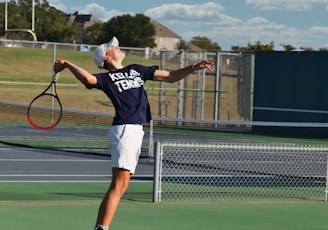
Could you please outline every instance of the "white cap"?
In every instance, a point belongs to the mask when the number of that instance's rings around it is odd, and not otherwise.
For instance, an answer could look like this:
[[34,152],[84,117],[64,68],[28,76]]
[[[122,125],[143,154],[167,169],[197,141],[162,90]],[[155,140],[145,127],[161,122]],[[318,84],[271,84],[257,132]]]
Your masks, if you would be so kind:
[[107,43],[105,43],[100,45],[95,49],[94,56],[94,61],[96,65],[100,68],[104,68],[104,63],[103,56],[105,56],[106,52],[109,47],[114,46],[116,47],[119,46],[119,42],[117,38],[115,36]]

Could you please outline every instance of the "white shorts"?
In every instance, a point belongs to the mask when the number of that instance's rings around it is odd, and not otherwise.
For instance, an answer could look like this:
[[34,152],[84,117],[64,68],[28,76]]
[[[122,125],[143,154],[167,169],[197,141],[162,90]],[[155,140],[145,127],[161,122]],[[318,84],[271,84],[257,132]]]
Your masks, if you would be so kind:
[[111,150],[112,168],[120,168],[125,169],[130,171],[130,173],[134,174],[138,161],[141,152],[141,148],[144,134],[143,126],[138,124],[127,124],[123,125],[116,125],[111,127],[108,134],[108,139]]

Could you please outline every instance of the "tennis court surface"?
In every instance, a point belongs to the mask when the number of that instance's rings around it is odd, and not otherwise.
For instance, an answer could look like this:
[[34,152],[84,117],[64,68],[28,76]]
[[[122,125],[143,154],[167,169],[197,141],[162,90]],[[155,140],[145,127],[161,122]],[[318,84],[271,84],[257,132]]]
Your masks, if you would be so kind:
[[[262,229],[273,230],[279,229],[284,230],[312,229],[310,230],[328,229],[328,224],[326,220],[327,204],[320,202],[245,202],[193,203],[168,203],[156,204],[151,201],[151,184],[144,182],[132,182],[127,193],[123,198],[110,229],[134,229],[139,230],[150,229],[164,230],[168,229],[191,230],[205,229],[214,230],[220,229],[235,230],[258,230]],[[77,182],[73,183],[49,182],[38,183],[10,182],[0,182],[0,214],[1,218],[0,229],[9,229],[41,230],[46,228],[50,230],[67,229],[92,229],[99,202],[108,183]]]
[[[327,141],[322,139],[312,139],[256,136],[247,134],[248,125],[238,124],[200,124],[194,125],[190,122],[168,121],[156,121],[155,127],[145,126],[146,135],[139,166],[127,193],[123,198],[111,229],[226,229],[328,229],[326,218],[327,204],[325,200],[326,185]],[[111,117],[99,113],[82,114],[86,122],[81,124],[63,123],[51,131],[43,132],[28,126],[25,120],[4,122],[0,127],[1,144],[0,149],[0,214],[1,218],[0,229],[16,228],[21,229],[92,229],[100,200],[110,181],[110,153],[107,146],[107,132]],[[15,116],[24,117],[26,110],[24,106],[10,105],[6,111],[14,111]],[[160,168],[155,168],[157,147],[162,143],[159,153],[162,159]],[[161,202],[153,203],[155,192],[161,191]],[[158,175],[159,180],[154,184],[154,177]],[[235,130],[247,130],[240,133]],[[303,192],[312,196],[304,196]],[[162,184],[156,188],[158,182]]]
[[[99,203],[110,179],[109,163],[110,159],[108,155],[84,153],[43,148],[30,148],[11,145],[2,145],[0,149],[1,178],[0,187],[0,229],[13,229],[40,230],[46,228],[51,230],[66,229],[92,229]],[[268,199],[255,201],[232,201],[192,202],[180,201],[156,203],[153,202],[153,163],[151,158],[143,157],[138,167],[137,172],[121,202],[113,223],[110,229],[178,229],[185,230],[206,228],[211,230],[222,229],[242,230],[277,229],[327,229],[326,213],[328,208],[327,203],[321,200],[288,200],[272,201]],[[198,148],[193,147],[190,154],[194,155]],[[173,159],[166,159],[167,164]],[[180,167],[187,167],[184,162]],[[194,160],[198,159],[195,155]]]

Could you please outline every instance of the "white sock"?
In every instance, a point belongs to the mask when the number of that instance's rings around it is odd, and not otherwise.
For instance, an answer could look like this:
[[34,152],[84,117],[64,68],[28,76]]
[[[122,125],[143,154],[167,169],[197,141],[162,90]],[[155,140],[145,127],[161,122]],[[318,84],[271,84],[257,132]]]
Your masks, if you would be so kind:
[[107,226],[99,225],[94,229],[97,230],[108,230],[109,228]]

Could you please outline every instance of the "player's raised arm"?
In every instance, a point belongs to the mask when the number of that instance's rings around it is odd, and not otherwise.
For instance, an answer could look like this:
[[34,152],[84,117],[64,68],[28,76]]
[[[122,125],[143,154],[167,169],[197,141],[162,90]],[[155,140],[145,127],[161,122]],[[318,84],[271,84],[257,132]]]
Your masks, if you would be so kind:
[[84,84],[87,85],[93,85],[97,83],[97,81],[96,77],[81,67],[66,60],[62,60],[60,61],[55,63],[54,67],[54,71],[57,72],[59,72],[65,69],[66,68],[70,70],[76,78]]
[[213,71],[214,69],[214,63],[211,61],[205,60],[198,63],[176,70],[172,71],[162,70],[157,70],[154,75],[154,80],[158,81],[162,81],[170,83],[173,83],[178,81],[186,77],[193,72],[199,70],[208,69],[209,71]]

